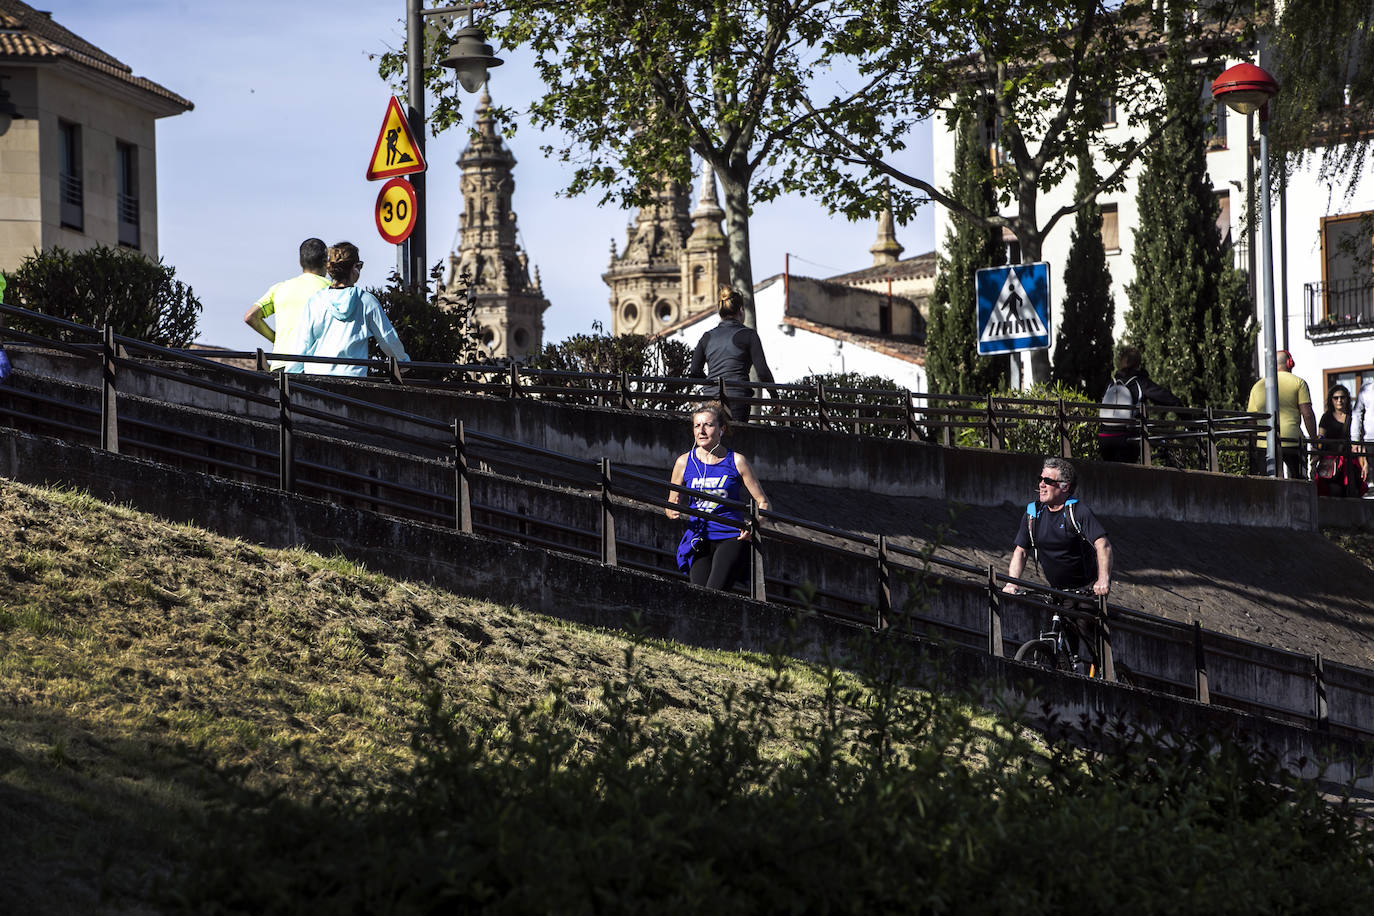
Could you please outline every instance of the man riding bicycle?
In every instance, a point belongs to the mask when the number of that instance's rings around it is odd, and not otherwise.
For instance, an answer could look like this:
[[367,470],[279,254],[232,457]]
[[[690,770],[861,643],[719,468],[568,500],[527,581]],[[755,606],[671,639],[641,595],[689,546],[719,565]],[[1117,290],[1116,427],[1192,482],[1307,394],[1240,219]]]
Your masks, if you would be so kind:
[[[1008,577],[1021,579],[1029,554],[1033,554],[1049,586],[1061,590],[1074,590],[1090,586],[1094,595],[1107,595],[1110,589],[1112,550],[1106,532],[1091,510],[1072,497],[1076,487],[1076,473],[1071,463],[1061,458],[1048,458],[1044,463],[1038,483],[1038,499],[1026,507],[1015,540],[1015,546],[1008,570]],[[1017,593],[1018,587],[1009,581],[1004,587],[1004,592]]]
[[[1061,458],[1047,458],[1037,484],[1037,500],[1029,504],[1021,520],[1008,570],[1009,578],[1020,579],[1024,572],[1028,554],[1033,555],[1049,586],[1062,591],[1080,591],[1101,596],[1109,593],[1112,552],[1105,530],[1092,512],[1072,496],[1076,486],[1076,472],[1071,463]],[[1079,651],[1078,627],[1068,620],[1064,635],[1076,663]],[[1014,594],[1021,589],[1009,581],[1002,590]]]

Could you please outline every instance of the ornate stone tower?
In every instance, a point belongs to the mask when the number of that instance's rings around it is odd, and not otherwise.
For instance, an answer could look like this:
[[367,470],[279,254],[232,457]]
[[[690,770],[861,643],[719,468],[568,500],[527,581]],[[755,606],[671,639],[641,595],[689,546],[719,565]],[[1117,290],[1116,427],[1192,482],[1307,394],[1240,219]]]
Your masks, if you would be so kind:
[[449,256],[450,288],[454,287],[461,272],[466,269],[473,279],[477,320],[486,352],[492,356],[520,360],[542,349],[543,313],[550,305],[542,293],[537,271],[531,282],[527,255],[517,242],[517,220],[511,206],[515,158],[497,134],[490,112],[491,98],[484,87],[476,115],[477,134],[457,160],[462,172],[461,187],[464,205],[460,216],[458,249]]
[[729,267],[726,237],[721,228],[721,221],[725,215],[718,202],[713,169],[709,163],[704,163],[701,188],[696,208],[692,212],[693,230],[687,241],[682,263],[681,282],[683,313],[680,317],[715,308],[718,301],[717,293],[720,285],[729,281]]
[[682,317],[682,262],[691,228],[688,212],[688,192],[677,181],[664,181],[656,193],[653,201],[640,209],[635,222],[628,229],[628,239],[623,253],[617,254],[613,239],[609,270],[601,276],[611,289],[610,302],[612,313],[611,331],[615,335],[630,333],[650,334]]

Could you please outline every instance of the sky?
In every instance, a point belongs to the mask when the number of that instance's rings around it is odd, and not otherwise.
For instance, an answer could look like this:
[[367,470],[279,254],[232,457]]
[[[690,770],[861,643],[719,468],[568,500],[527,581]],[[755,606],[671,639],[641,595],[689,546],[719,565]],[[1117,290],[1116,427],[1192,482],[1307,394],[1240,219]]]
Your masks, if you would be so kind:
[[[404,46],[405,0],[276,0],[29,0],[61,24],[149,78],[195,103],[194,111],[160,120],[157,126],[158,253],[203,302],[200,341],[233,349],[249,349],[266,343],[242,323],[242,315],[273,283],[296,274],[298,243],[309,236],[358,243],[365,263],[362,285],[383,285],[396,260],[396,248],[379,237],[372,212],[381,183],[364,177],[392,89],[377,74],[375,55]],[[571,179],[571,168],[539,150],[560,137],[544,137],[524,121],[506,142],[516,157],[514,202],[522,243],[552,305],[545,314],[545,342],[591,331],[594,321],[610,329],[609,291],[603,281],[612,239],[622,248],[632,212],[561,194]],[[822,277],[870,266],[876,222],[850,223],[807,199],[788,197],[757,207],[750,223],[755,282],[784,271],[784,255],[791,253],[793,274]],[[463,124],[436,137],[426,135],[428,260],[433,264],[456,246],[460,205],[458,160],[477,97],[465,97]],[[494,103],[521,111],[542,91],[526,52],[496,48],[506,64],[492,71],[489,87]],[[897,234],[909,257],[933,249],[933,218],[928,207]],[[917,174],[930,175],[929,139],[912,144],[911,160],[900,164]]]

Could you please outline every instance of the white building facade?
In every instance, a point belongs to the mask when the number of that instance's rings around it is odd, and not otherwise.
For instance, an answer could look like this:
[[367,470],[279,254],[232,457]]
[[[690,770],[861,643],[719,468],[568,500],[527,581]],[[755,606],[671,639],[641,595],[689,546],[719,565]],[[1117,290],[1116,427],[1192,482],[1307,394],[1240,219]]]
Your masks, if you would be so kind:
[[[1276,333],[1279,347],[1292,351],[1296,373],[1308,381],[1318,415],[1329,387],[1339,381],[1354,390],[1358,383],[1374,377],[1374,251],[1371,246],[1370,219],[1374,214],[1374,180],[1367,176],[1352,192],[1319,181],[1315,163],[1283,174],[1283,185],[1273,194]],[[1237,267],[1249,271],[1259,317],[1263,291],[1258,232],[1257,121],[1222,107],[1217,110],[1214,135],[1208,145],[1207,168],[1221,210],[1217,231],[1232,238]],[[1133,245],[1139,220],[1135,197],[1141,168],[1139,160],[1127,173],[1124,189],[1098,198],[1103,211],[1103,240],[1112,277],[1115,311],[1115,337],[1122,338],[1129,304],[1125,289],[1134,280]],[[1051,353],[1060,327],[1063,271],[1067,263],[1073,217],[1062,218],[1044,242],[1042,256],[1051,268]],[[935,185],[948,188],[953,169],[956,133],[938,119],[933,126],[933,164]],[[1071,170],[1061,185],[1040,195],[1038,209],[1041,219],[1070,203],[1076,177]],[[935,238],[941,243],[955,226],[947,209],[936,207]],[[1106,138],[1114,143],[1127,139],[1133,129],[1122,120],[1108,125]],[[1108,170],[1106,162],[1098,164],[1099,174]],[[1257,367],[1262,336],[1256,346]]]
[[[850,373],[881,376],[892,380],[898,387],[920,392],[927,391],[923,347],[906,338],[864,332],[866,313],[876,321],[884,308],[896,313],[899,330],[903,310],[909,314],[905,321],[922,325],[916,304],[905,298],[813,279],[782,274],[768,278],[755,286],[757,329],[767,361],[777,383],[794,382],[808,375]],[[678,340],[693,349],[702,336],[719,323],[714,311],[696,314],[663,332],[663,338]],[[819,318],[842,312],[856,317],[855,327],[842,327]]]

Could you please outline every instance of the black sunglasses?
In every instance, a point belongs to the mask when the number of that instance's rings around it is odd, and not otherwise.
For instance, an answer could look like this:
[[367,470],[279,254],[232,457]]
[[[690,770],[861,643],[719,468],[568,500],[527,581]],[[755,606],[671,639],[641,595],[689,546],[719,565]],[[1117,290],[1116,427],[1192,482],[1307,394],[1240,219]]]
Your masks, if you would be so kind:
[[1059,486],[1063,485],[1063,481],[1042,476],[1039,478],[1039,482],[1051,486]]

